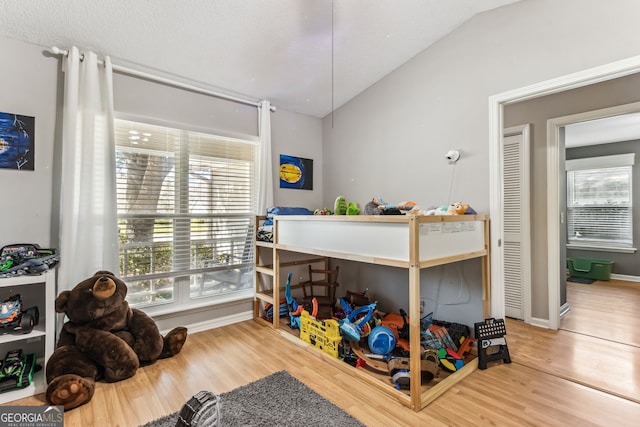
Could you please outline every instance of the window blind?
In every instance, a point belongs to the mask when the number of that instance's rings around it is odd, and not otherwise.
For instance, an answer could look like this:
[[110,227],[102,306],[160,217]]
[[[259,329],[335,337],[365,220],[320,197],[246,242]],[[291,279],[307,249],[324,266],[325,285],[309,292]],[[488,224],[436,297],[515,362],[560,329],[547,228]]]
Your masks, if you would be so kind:
[[[631,247],[633,243],[632,238],[632,228],[633,224],[632,213],[632,166],[620,166],[588,169],[580,169],[568,170],[567,176],[568,242],[574,244]],[[581,159],[583,165],[598,166],[592,159]]]
[[116,140],[117,192],[120,244],[120,273],[129,285],[128,300],[132,306],[149,305],[175,302],[180,287],[192,298],[209,297],[250,288],[253,268],[253,218],[255,214],[255,142],[235,139],[124,120],[115,120]]

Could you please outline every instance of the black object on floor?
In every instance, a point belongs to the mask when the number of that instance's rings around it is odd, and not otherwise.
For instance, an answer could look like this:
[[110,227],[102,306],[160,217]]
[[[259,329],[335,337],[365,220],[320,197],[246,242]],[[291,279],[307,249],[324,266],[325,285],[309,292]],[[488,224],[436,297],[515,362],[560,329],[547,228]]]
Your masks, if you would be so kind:
[[506,331],[504,319],[499,319],[489,318],[482,322],[474,323],[475,335],[477,341],[478,361],[478,365],[479,369],[483,370],[487,368],[487,362],[496,361],[500,360],[506,363],[511,363],[510,356],[505,338]]
[[567,278],[567,281],[584,284],[591,284],[595,281],[594,279],[579,277],[573,276],[571,276]]

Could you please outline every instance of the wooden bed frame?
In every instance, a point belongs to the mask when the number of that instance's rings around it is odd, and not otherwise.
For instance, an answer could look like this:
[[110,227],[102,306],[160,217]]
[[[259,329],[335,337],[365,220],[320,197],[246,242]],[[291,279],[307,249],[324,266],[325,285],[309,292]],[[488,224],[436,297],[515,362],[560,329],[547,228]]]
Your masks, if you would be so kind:
[[[487,215],[432,216],[416,215],[389,216],[274,216],[273,243],[257,242],[256,252],[256,287],[261,274],[271,275],[274,283],[281,283],[281,268],[293,264],[282,262],[281,255],[286,252],[309,254],[315,258],[293,262],[297,264],[308,262],[327,262],[327,257],[404,268],[409,270],[410,363],[411,384],[409,396],[382,382],[362,369],[355,369],[340,360],[327,356],[326,360],[384,391],[415,410],[420,410],[477,367],[477,358],[460,370],[431,387],[423,388],[421,384],[420,367],[420,322],[412,319],[420,319],[420,269],[476,258],[482,258],[482,290],[483,314],[485,318],[490,317],[489,238],[489,221]],[[273,286],[268,291],[256,289],[254,308],[254,319],[264,321],[260,316],[261,303],[280,301],[282,286]],[[273,264],[265,266],[259,264],[260,247],[272,250]],[[277,315],[268,324],[280,331],[279,319]],[[258,217],[256,223],[260,223],[265,217]],[[283,336],[292,337],[289,332]]]

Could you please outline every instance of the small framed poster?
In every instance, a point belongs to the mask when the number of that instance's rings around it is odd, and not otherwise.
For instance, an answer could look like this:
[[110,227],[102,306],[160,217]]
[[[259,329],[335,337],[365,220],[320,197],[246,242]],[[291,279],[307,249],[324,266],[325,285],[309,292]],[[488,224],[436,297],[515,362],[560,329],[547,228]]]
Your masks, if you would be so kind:
[[302,189],[309,190],[313,190],[313,160],[304,158],[280,154],[280,167],[279,171],[280,183],[280,188]]
[[35,118],[33,117],[10,113],[0,112],[0,168],[22,170],[34,171],[34,150],[35,146],[34,133]]

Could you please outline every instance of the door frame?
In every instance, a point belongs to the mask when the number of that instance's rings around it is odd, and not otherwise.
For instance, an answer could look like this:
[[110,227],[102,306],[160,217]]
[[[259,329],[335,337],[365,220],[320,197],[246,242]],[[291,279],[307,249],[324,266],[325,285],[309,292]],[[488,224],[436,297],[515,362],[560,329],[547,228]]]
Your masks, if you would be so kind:
[[[491,253],[491,315],[495,318],[503,318],[505,313],[504,296],[504,253],[502,243],[504,239],[503,225],[502,192],[503,184],[501,142],[504,125],[504,106],[510,104],[557,93],[606,81],[640,72],[640,55],[629,58],[498,94],[489,97],[489,140],[490,174],[490,208],[491,226],[490,237]],[[548,295],[548,319],[532,319],[532,324],[558,330],[560,320],[560,262],[559,258],[560,244],[559,181],[559,149],[557,140],[551,142],[548,137],[547,144],[547,199]],[[551,131],[548,124],[548,136]]]

